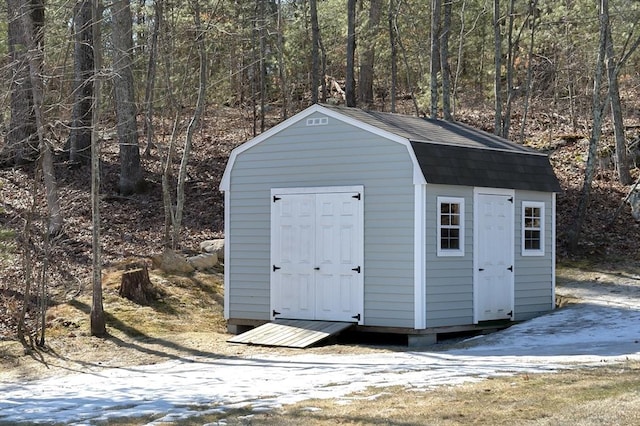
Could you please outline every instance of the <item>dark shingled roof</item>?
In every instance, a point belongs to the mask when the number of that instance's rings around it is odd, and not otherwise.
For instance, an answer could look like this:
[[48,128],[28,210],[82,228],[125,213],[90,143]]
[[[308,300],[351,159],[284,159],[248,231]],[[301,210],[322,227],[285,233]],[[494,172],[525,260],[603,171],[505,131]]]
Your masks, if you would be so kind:
[[561,188],[549,162],[547,155],[488,133],[460,123],[404,115],[362,110],[356,108],[325,106],[342,114],[409,140],[414,151],[423,174],[428,183],[516,189],[549,192],[560,192]]

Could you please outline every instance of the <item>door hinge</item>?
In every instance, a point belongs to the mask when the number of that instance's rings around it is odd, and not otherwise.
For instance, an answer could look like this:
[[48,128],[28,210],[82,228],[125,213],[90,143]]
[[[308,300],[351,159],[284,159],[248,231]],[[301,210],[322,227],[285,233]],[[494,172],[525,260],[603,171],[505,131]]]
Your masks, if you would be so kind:
[[513,203],[514,199],[515,198],[511,197],[507,199],[509,200],[508,201],[512,203]]
[[479,268],[478,271],[484,271],[484,268]]
[[351,317],[352,318],[358,320],[356,321],[360,321],[361,317],[359,312],[358,314]]
[[510,270],[509,271],[513,272],[513,265],[512,265],[506,269]]
[[272,312],[272,316],[275,317],[276,317],[276,316],[281,314],[282,313],[278,312],[274,309]]
[[352,196],[352,198],[359,200],[361,200],[361,195],[362,194],[358,193],[357,194]]
[[280,197],[279,197],[275,195],[273,197],[273,201],[274,203],[282,198]]
[[511,311],[506,314],[510,317],[513,317],[513,311]]
[[274,273],[277,269],[278,270],[282,268],[281,267],[277,267],[276,265],[273,265],[272,269]]
[[352,268],[352,271],[354,271],[358,273],[361,273],[361,267],[359,266],[355,267],[357,268]]

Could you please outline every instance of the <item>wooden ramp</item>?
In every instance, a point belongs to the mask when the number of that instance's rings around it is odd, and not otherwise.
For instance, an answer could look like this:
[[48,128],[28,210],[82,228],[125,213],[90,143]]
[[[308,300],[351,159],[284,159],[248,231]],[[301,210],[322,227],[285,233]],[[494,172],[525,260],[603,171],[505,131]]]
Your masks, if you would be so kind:
[[297,348],[306,348],[324,339],[341,332],[356,324],[347,322],[314,321],[308,320],[286,320],[282,319],[267,323],[239,335],[233,337],[227,341],[231,343],[238,343],[267,346],[275,346]]

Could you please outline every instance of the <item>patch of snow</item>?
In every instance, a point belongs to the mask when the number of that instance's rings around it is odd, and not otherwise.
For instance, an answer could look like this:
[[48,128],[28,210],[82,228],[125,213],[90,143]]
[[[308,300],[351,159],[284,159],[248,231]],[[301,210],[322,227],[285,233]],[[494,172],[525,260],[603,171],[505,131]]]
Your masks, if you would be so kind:
[[371,387],[401,386],[411,390],[426,390],[440,386],[479,381],[491,377],[550,372],[580,366],[588,366],[631,359],[640,361],[640,300],[625,293],[611,293],[605,298],[592,297],[587,303],[572,305],[493,334],[467,340],[464,348],[445,351],[420,351],[355,355],[332,355],[304,354],[286,357],[267,354],[245,358],[175,360],[153,365],[124,368],[108,368],[104,370],[44,379],[25,383],[0,383],[0,422],[57,423],[80,425],[126,417],[164,416],[149,424],[159,424],[210,413],[224,412],[232,408],[249,407],[256,413],[315,398],[334,398],[344,402],[352,401],[353,394]]

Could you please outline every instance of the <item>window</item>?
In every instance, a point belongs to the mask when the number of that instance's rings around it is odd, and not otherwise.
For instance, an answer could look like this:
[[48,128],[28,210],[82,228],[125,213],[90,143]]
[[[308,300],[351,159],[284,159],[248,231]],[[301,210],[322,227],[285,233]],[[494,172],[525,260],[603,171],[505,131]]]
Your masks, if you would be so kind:
[[544,203],[540,202],[522,202],[522,256],[540,256],[544,255]]
[[438,197],[437,239],[437,256],[464,256],[464,199],[460,198]]

